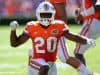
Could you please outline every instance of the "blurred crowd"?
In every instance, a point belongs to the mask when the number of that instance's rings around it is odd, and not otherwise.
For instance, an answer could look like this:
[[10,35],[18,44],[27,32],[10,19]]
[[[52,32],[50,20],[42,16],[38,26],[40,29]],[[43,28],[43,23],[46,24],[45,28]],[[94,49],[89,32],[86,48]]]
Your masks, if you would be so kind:
[[[14,17],[21,17],[19,18],[24,17],[31,17],[35,16],[35,10],[38,5],[41,1],[44,1],[42,0],[0,0],[0,18],[7,17],[7,18]],[[75,11],[73,10],[77,7],[74,1],[76,0],[73,0],[73,2],[69,2],[69,4],[66,9],[68,10],[68,15],[72,15],[73,17],[73,13],[70,14],[70,12]],[[69,10],[69,7],[73,7],[71,8]]]
[[4,16],[9,17],[13,17],[14,16],[21,17],[25,16],[23,17],[29,17],[30,15],[30,17],[34,15],[35,15],[35,10],[38,4],[42,1],[44,0],[37,0],[39,1],[35,0],[0,0],[0,17],[6,17]]

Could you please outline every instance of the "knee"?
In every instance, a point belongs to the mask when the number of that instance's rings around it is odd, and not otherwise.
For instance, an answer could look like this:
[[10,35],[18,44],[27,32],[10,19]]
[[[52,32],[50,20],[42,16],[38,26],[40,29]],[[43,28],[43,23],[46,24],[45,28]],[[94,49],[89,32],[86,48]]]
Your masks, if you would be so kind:
[[76,52],[75,56],[76,58],[81,59],[84,57],[83,54],[77,54]]
[[85,58],[83,54],[75,54],[75,57],[81,61],[85,66],[86,64]]
[[74,57],[69,57],[67,60],[67,61],[68,64],[78,62],[80,61]]
[[39,70],[39,75],[47,75],[49,70],[49,66],[47,65],[43,66],[41,66]]
[[80,64],[81,64],[79,60],[74,57],[69,57],[69,58],[66,63],[75,68],[78,68]]

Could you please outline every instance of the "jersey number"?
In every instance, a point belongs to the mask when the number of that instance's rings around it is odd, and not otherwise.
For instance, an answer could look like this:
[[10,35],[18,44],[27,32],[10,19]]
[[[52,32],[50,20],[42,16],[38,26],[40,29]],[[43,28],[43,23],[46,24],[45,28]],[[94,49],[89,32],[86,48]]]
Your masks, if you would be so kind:
[[36,44],[35,43],[35,48],[37,53],[45,53],[46,50],[40,49],[40,47],[44,47],[42,46],[46,45],[47,52],[54,52],[56,50],[57,42],[57,38],[55,37],[48,37],[46,40],[46,42],[42,37],[38,37],[34,39],[34,41]]

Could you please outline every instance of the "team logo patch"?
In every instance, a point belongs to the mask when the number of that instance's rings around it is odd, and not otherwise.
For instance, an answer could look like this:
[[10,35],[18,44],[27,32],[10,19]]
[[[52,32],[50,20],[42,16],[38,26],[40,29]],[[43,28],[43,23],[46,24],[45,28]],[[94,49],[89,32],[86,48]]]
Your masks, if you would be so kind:
[[48,4],[46,4],[45,3],[44,8],[47,12],[49,9],[49,8]]
[[52,30],[52,34],[58,34],[59,31],[57,29],[53,29],[55,30]]

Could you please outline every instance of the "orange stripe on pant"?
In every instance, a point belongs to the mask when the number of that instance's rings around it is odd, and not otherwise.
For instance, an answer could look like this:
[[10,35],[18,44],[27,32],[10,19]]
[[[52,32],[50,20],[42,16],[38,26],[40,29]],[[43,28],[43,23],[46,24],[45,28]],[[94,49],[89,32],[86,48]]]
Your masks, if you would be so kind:
[[[86,24],[85,25],[85,26],[80,33],[80,35],[86,36],[88,34],[90,27],[92,23],[92,18],[88,19]],[[79,44],[79,42],[76,46],[75,51],[73,52],[78,53],[79,53],[80,49],[82,45],[83,44]]]

